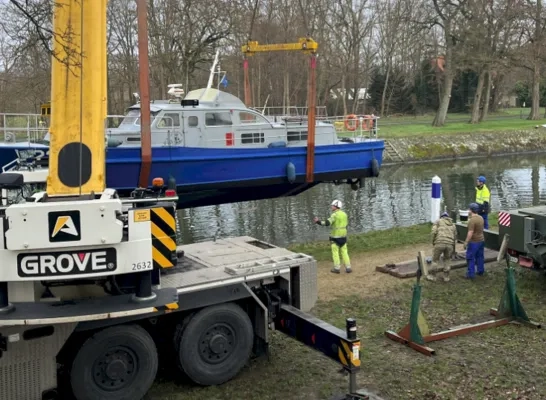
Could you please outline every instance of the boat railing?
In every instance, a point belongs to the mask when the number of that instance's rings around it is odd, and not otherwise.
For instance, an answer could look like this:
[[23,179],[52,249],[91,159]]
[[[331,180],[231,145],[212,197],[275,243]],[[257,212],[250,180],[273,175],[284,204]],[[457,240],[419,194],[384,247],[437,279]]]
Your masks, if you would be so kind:
[[317,117],[317,121],[333,124],[334,127],[339,137],[346,138],[377,138],[380,129],[379,126],[379,116],[371,115],[354,115],[343,116]]
[[[270,126],[266,124],[256,123],[248,123],[219,126],[214,128],[224,128],[230,131],[237,131],[241,137],[236,138],[232,136],[205,139],[205,143],[224,143],[231,142],[233,146],[236,140],[240,141],[244,144],[253,145],[257,144],[279,142],[283,141],[289,144],[296,141],[306,141],[308,136],[308,127],[306,119],[298,118],[285,119],[283,128],[272,131]],[[319,139],[325,137],[332,138],[336,137],[342,141],[348,142],[366,139],[373,139],[377,138],[378,127],[377,122],[378,117],[374,117],[374,123],[367,124],[360,124],[358,129],[346,131],[341,130],[336,127],[338,121],[333,117],[321,121],[322,123],[333,126],[334,130],[328,129],[315,129],[315,137]],[[169,137],[168,141],[171,142]]]
[[48,131],[48,127],[47,118],[39,114],[5,113],[0,115],[0,128],[1,134],[0,139],[2,139],[4,143],[14,143],[26,141],[31,142],[38,142],[44,138]]
[[[308,107],[304,106],[275,106],[259,107],[248,107],[254,110],[267,117],[292,117],[307,116],[308,112]],[[316,106],[316,117],[327,117],[327,106]]]
[[[20,142],[39,143],[45,140],[49,131],[50,117],[39,114],[9,113],[0,113],[0,139],[5,143],[16,143]],[[105,129],[109,129],[118,127],[123,119],[125,115],[108,115],[105,121]]]

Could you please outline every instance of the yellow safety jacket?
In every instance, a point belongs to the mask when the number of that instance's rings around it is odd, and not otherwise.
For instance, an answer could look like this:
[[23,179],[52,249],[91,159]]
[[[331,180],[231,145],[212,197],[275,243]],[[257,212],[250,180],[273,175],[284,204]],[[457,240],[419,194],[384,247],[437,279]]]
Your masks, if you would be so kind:
[[484,184],[481,189],[476,188],[476,203],[478,204],[482,204],[486,202],[490,203],[490,192],[486,185]]
[[347,236],[347,232],[348,218],[346,213],[339,209],[332,213],[330,217],[325,221],[320,221],[320,225],[327,226],[331,226],[331,230],[330,235],[331,238],[342,238]]
[[[481,189],[480,189],[476,187],[476,203],[481,206],[480,209],[480,213],[489,213],[490,209],[490,192],[486,185],[484,184]],[[487,206],[484,206],[485,201],[487,204],[488,202]]]

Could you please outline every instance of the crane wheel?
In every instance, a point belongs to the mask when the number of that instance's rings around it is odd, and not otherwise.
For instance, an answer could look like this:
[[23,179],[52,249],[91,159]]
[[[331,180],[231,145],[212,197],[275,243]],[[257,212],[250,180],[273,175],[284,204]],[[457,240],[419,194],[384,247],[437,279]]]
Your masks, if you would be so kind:
[[195,383],[206,386],[221,384],[235,377],[247,362],[251,354],[254,337],[252,322],[246,312],[239,305],[232,303],[228,303],[204,308],[194,315],[183,329],[178,329],[175,337],[179,368]]
[[77,353],[72,364],[70,376],[72,390],[77,400],[133,400],[143,398],[154,382],[158,368],[158,355],[154,341],[146,330],[137,325],[121,325],[103,329],[87,339]]

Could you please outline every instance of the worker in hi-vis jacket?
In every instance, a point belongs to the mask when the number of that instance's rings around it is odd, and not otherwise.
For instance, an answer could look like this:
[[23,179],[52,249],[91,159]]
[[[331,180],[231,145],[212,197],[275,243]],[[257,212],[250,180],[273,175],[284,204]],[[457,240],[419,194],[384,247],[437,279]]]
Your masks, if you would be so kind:
[[350,264],[350,259],[348,254],[347,241],[347,232],[348,218],[346,213],[342,209],[342,202],[339,200],[334,200],[331,205],[332,213],[328,220],[322,221],[317,217],[313,218],[315,223],[322,226],[330,226],[331,228],[329,240],[330,240],[331,244],[332,255],[334,266],[331,272],[340,274],[340,265],[341,263],[339,254],[341,251],[341,256],[347,273],[352,272]]
[[480,176],[477,178],[476,191],[476,196],[475,203],[479,205],[479,210],[478,214],[483,218],[484,222],[484,229],[489,229],[488,219],[488,215],[490,211],[490,192],[487,186],[485,185],[486,179],[484,176]]

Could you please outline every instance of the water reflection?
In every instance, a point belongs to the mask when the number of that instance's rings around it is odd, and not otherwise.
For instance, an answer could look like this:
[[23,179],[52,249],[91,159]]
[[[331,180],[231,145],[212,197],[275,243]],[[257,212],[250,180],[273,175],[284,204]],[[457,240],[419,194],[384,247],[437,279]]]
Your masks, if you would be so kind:
[[437,174],[442,180],[443,205],[449,209],[464,208],[475,198],[474,182],[478,175],[485,175],[492,194],[492,211],[518,208],[538,204],[545,199],[545,187],[539,178],[545,176],[546,155],[526,155],[477,160],[464,160],[435,163],[384,167],[380,178],[368,180],[364,189],[354,192],[346,185],[339,186],[324,184],[295,197],[213,206],[179,211],[179,221],[182,239],[186,243],[208,240],[218,237],[249,235],[282,246],[293,243],[327,239],[329,229],[313,225],[312,218],[316,215],[325,218],[329,213],[329,205],[334,198],[342,200],[350,219],[349,233],[356,233],[399,226],[407,226],[425,222],[429,220],[431,180]]

